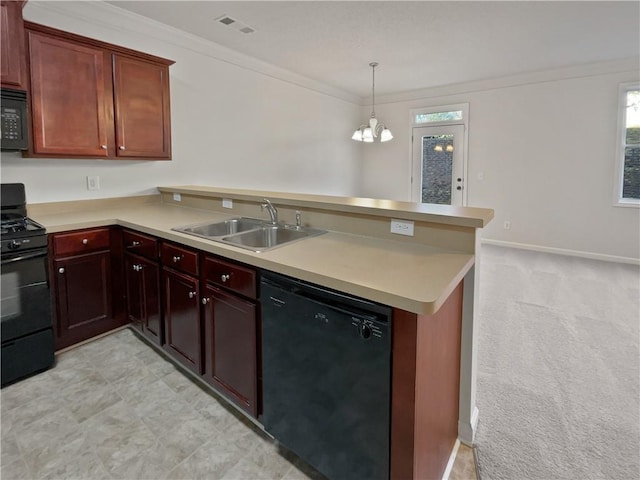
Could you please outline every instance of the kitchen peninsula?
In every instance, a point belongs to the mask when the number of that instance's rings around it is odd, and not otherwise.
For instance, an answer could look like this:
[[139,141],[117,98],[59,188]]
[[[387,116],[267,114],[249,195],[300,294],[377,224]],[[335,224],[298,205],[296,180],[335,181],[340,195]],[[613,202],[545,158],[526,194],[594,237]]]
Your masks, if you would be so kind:
[[[493,218],[493,210],[407,203],[384,200],[254,191],[196,186],[159,187],[160,195],[101,200],[30,205],[29,215],[45,226],[50,234],[113,226],[154,238],[256,269],[274,272],[393,307],[390,478],[440,478],[445,469],[456,439],[471,442],[476,421],[473,322],[473,308],[477,285],[475,263],[480,230]],[[258,253],[174,231],[175,227],[209,221],[220,221],[235,217],[266,218],[259,208],[266,197],[277,207],[281,222],[293,225],[298,211],[305,226],[327,230],[325,234]],[[413,236],[389,233],[392,218],[413,224]]]

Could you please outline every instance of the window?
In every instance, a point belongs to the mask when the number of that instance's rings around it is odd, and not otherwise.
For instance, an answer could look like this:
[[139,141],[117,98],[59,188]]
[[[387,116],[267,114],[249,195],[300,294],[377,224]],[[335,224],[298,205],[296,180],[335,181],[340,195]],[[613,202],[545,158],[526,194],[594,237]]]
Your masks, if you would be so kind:
[[617,159],[615,203],[619,205],[627,205],[640,206],[640,84],[621,84],[620,91],[619,116],[619,141]]
[[413,126],[426,126],[435,124],[440,125],[466,123],[466,119],[468,115],[468,104],[460,104],[456,105],[451,105],[432,107],[428,107],[411,110],[411,121]]

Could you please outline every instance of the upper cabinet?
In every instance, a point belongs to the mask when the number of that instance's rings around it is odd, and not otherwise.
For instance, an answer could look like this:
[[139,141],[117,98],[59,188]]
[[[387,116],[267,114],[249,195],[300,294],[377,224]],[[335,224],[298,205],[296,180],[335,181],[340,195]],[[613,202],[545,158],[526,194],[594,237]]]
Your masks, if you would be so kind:
[[35,24],[25,22],[27,38],[30,78],[32,137],[30,156],[76,158],[141,159],[171,159],[171,141],[169,83],[169,67],[172,61],[111,45]]
[[24,89],[26,84],[25,61],[24,36],[22,9],[26,1],[1,1],[0,4],[0,78],[2,86],[15,89]]

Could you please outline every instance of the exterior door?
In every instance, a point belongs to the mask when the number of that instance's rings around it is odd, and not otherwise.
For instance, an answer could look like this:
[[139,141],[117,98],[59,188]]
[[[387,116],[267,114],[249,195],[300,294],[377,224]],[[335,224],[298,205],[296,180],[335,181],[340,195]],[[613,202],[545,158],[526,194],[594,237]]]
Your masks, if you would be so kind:
[[444,204],[456,206],[466,205],[465,184],[464,145],[464,125],[448,125],[446,126],[413,127],[412,167],[412,201],[420,203]]

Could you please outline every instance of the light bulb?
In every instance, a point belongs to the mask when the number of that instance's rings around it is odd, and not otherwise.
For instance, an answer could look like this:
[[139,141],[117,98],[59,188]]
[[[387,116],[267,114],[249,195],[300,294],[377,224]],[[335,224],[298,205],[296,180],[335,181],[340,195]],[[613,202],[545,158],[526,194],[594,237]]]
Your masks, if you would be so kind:
[[363,141],[368,143],[373,142],[373,133],[372,128],[368,127],[363,130],[362,137]]
[[393,136],[390,130],[385,127],[382,131],[380,136],[380,140],[381,142],[385,142],[390,140],[394,137]]
[[453,145],[449,144],[446,147],[446,151],[449,152],[453,152],[454,148],[453,149]]
[[443,149],[442,145],[437,145],[434,147],[434,151],[438,152],[442,152],[443,150]]

